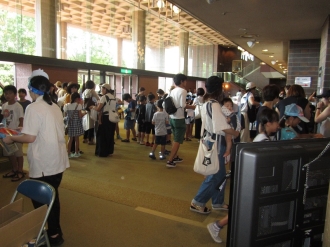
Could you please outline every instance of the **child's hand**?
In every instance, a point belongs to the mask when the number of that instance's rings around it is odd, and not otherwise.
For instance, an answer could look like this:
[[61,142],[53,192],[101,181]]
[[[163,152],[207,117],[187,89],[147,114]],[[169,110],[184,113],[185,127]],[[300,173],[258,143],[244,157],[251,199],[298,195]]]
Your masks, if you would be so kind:
[[226,117],[227,123],[230,123],[231,121],[232,120],[228,117]]
[[230,151],[227,151],[227,149],[223,156],[224,157],[226,157],[230,155]]

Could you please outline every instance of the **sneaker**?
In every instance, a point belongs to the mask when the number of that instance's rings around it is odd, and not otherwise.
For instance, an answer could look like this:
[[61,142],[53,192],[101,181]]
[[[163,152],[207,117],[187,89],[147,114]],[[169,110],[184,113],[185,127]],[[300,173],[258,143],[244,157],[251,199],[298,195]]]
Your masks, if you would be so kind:
[[[171,151],[167,150],[165,150],[164,153],[164,155],[169,155]],[[159,152],[159,154],[162,154],[162,152]]]
[[166,159],[165,155],[161,155],[160,154],[159,159],[162,160]]
[[214,224],[215,223],[209,223],[207,226],[207,228],[211,236],[216,243],[222,243],[222,239],[219,236],[220,228],[219,230],[215,229]]
[[121,142],[130,142],[130,140],[126,139],[122,139]]
[[79,152],[74,154],[72,155],[77,158],[81,156],[81,155]]
[[149,156],[150,158],[155,160],[156,158],[154,154],[155,153],[150,153]]
[[137,141],[137,138],[132,138],[132,141]]
[[75,158],[74,154],[72,153],[71,152],[68,156],[69,159],[74,158]]
[[117,135],[117,139],[121,140],[122,139],[120,135]]
[[177,157],[173,159],[174,164],[175,163],[179,163],[183,161],[183,160],[181,157],[180,159],[178,155]]
[[146,146],[150,146],[150,143],[148,142],[145,143]]
[[172,161],[167,161],[167,162],[166,166],[170,168],[175,168],[176,166],[176,164]]

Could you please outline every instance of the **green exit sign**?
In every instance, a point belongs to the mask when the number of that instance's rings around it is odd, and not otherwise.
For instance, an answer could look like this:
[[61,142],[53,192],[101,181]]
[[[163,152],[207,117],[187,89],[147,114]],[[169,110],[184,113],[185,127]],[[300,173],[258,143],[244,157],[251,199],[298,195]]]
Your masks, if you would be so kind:
[[121,72],[121,73],[126,74],[131,74],[132,72],[132,70],[128,69],[123,69],[122,67]]

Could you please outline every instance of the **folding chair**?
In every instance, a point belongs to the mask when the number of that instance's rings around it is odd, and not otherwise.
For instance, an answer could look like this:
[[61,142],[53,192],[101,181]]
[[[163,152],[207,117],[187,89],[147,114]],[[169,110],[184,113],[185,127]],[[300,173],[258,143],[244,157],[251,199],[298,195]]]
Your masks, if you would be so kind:
[[55,199],[55,189],[49,184],[42,181],[30,179],[27,179],[19,184],[12,198],[10,203],[14,202],[15,199],[18,193],[22,194],[27,197],[40,203],[49,205],[48,206],[48,208],[40,230],[36,239],[35,246],[38,246],[40,240],[42,236],[44,237],[46,241],[47,247],[50,247],[50,245],[45,225],[46,225],[47,220]]

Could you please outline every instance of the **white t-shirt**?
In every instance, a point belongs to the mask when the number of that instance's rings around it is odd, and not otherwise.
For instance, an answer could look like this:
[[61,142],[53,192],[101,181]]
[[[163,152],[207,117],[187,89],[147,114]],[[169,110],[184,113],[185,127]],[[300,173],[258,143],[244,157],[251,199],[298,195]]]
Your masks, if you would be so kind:
[[186,105],[186,101],[187,91],[184,89],[180,87],[176,87],[170,92],[169,97],[170,95],[173,99],[173,101],[177,109],[177,111],[173,114],[169,116],[173,119],[184,119],[184,109]]
[[30,169],[29,170],[29,174],[31,178],[36,178],[53,175],[63,172],[70,166],[69,163],[64,134],[64,126],[62,112],[56,104],[49,105],[43,100],[43,96],[39,96],[34,103],[30,104],[26,109],[22,133],[30,135],[36,136],[36,140],[32,143],[29,143],[28,147],[27,156]]
[[69,104],[65,104],[63,108],[63,111],[66,112],[69,110],[82,110],[82,105],[80,104],[79,103],[77,107],[77,103],[67,103]]
[[206,108],[208,103],[203,104],[203,108],[201,116],[202,118],[202,122],[205,123],[205,129],[210,133],[220,135],[225,133],[221,130],[230,129],[231,127],[227,122],[226,117],[223,115],[220,104],[216,102],[212,102],[212,120],[210,119]]
[[155,135],[158,136],[162,136],[167,135],[166,121],[168,121],[168,115],[167,113],[163,111],[164,112],[156,112],[153,116],[152,122],[154,122],[155,128]]
[[111,111],[115,111],[116,109],[116,99],[112,94],[108,93],[105,95],[108,96],[109,100],[108,102],[104,94],[100,99],[100,103],[102,103],[104,107],[103,108],[103,112],[108,112],[104,115],[109,115],[110,110]]
[[5,116],[7,115],[7,117],[5,117],[6,125],[6,127],[13,129],[17,129],[19,126],[19,120],[20,118],[24,118],[24,114],[23,107],[17,102],[13,103],[15,104],[9,105],[8,102],[7,102],[2,105],[2,115]]

